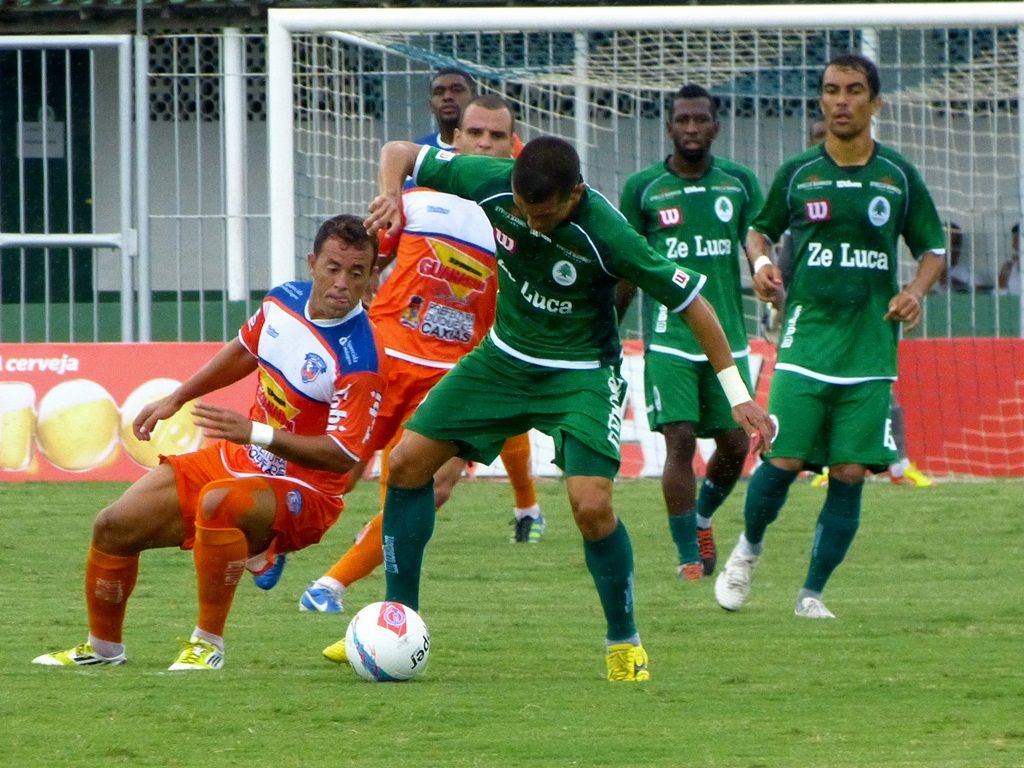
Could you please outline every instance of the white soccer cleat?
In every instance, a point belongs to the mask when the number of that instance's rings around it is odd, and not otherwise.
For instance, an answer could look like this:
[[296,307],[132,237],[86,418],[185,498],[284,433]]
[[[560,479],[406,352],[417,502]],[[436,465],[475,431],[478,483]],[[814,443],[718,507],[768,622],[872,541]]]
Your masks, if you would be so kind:
[[794,612],[796,616],[801,617],[819,619],[833,619],[837,617],[825,606],[821,599],[811,596],[806,596],[798,599]]
[[742,607],[748,597],[753,572],[759,560],[759,556],[749,556],[741,553],[739,544],[733,550],[728,559],[723,570],[718,576],[715,583],[715,596],[718,603],[724,610],[735,611]]

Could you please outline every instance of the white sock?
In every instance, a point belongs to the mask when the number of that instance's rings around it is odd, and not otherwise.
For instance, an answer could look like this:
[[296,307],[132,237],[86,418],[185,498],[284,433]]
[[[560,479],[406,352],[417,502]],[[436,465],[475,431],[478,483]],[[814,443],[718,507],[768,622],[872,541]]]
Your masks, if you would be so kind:
[[335,592],[340,596],[342,595],[345,590],[345,586],[335,578],[326,575],[317,579],[314,583],[319,586],[327,588]]
[[696,524],[698,528],[705,529],[710,528],[712,524],[712,519],[698,514],[696,517]]
[[533,506],[526,508],[515,508],[515,516],[518,521],[526,517],[530,517],[536,519],[541,517],[541,513],[539,504],[534,504]]
[[193,632],[193,637],[200,640],[203,640],[213,645],[222,653],[224,653],[224,642],[223,637],[200,629],[201,628],[196,627]]
[[104,640],[97,638],[90,633],[88,637],[88,643],[98,655],[108,658],[113,658],[123,653],[125,649],[123,644]]
[[898,478],[903,476],[910,463],[909,458],[904,458],[890,465],[889,470],[892,477]]
[[756,544],[752,544],[746,539],[745,534],[741,534],[738,546],[741,554],[745,557],[759,557],[763,550],[763,541]]

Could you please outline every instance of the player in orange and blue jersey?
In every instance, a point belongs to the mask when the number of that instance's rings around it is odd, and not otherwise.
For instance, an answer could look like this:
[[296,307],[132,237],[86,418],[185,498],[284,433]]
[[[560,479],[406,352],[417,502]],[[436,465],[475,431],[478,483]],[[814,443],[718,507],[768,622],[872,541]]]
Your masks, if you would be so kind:
[[127,603],[135,585],[142,550],[175,546],[194,550],[200,612],[193,634],[169,670],[217,670],[224,665],[224,628],[237,585],[247,565],[318,542],[343,511],[344,476],[358,461],[370,440],[384,391],[383,354],[374,337],[371,322],[361,302],[375,270],[376,244],[357,217],[342,214],[326,221],[319,230],[308,260],[312,281],[286,283],[272,290],[233,340],[170,395],[143,408],[133,425],[135,436],[146,441],[159,421],[170,418],[189,402],[257,373],[258,385],[249,415],[199,402],[192,409],[196,424],[216,443],[192,453],[167,457],[96,517],[86,568],[86,596],[90,632],[86,642],[69,650],[41,655],[33,662],[51,666],[122,665],[126,660],[122,631]]

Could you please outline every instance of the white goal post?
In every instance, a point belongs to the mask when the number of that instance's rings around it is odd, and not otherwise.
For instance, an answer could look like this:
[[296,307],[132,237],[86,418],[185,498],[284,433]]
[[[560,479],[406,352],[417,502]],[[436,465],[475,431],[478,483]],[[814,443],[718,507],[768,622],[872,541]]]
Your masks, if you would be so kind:
[[[805,147],[808,128],[818,117],[818,79],[831,56],[855,49],[878,63],[884,105],[873,129],[879,140],[897,149],[920,169],[945,220],[963,230],[963,262],[971,276],[966,292],[933,294],[925,304],[924,337],[1024,337],[1024,319],[1019,284],[1000,291],[995,281],[1010,252],[1011,227],[1021,222],[1024,204],[1024,2],[963,2],[731,6],[364,8],[268,10],[267,95],[271,285],[295,278],[319,221],[338,212],[362,213],[375,193],[378,150],[387,139],[414,139],[433,130],[427,95],[432,73],[445,66],[469,71],[481,91],[501,94],[515,107],[518,132],[524,141],[546,133],[572,140],[582,159],[585,181],[616,201],[627,176],[670,153],[664,128],[671,95],[686,82],[702,84],[717,98],[722,128],[712,151],[752,168],[765,187],[783,160]],[[762,314],[748,297],[748,320],[754,335]],[[1009,417],[1024,419],[1024,400],[1013,395]],[[1008,451],[1020,434],[1008,427],[1001,444]],[[1003,459],[991,459],[992,474],[1005,474]],[[902,259],[905,278],[914,262]],[[657,467],[645,467],[642,474],[657,474]]]

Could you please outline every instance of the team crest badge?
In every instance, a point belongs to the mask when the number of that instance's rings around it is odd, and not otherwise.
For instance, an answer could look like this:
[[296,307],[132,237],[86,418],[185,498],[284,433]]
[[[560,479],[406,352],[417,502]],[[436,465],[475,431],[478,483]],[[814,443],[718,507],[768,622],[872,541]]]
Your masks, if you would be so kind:
[[577,276],[577,271],[575,267],[571,262],[564,260],[559,260],[553,267],[552,272],[552,276],[556,283],[564,287],[570,286],[576,282]]
[[869,219],[874,226],[880,227],[888,222],[891,214],[891,207],[889,202],[885,197],[877,196],[871,200],[868,209],[868,215]]
[[314,353],[307,353],[301,371],[301,378],[304,383],[310,383],[316,380],[319,375],[326,372],[327,368],[326,364],[322,357]]
[[727,197],[721,196],[716,199],[714,207],[715,213],[721,222],[726,223],[732,220],[734,213],[734,207],[732,201]]
[[830,210],[830,204],[828,200],[814,200],[806,202],[806,214],[808,221],[817,222],[829,221],[831,217]]
[[688,285],[690,278],[688,273],[682,270],[676,269],[671,281],[680,287],[684,288]]
[[662,227],[676,226],[682,223],[682,214],[681,209],[677,207],[666,209],[662,209],[658,211],[658,215],[659,221]]
[[295,490],[291,490],[286,495],[286,506],[289,512],[293,515],[297,515],[301,512],[303,504],[302,496],[300,492]]

